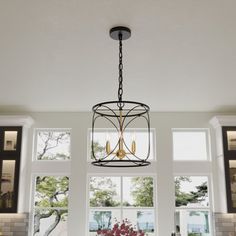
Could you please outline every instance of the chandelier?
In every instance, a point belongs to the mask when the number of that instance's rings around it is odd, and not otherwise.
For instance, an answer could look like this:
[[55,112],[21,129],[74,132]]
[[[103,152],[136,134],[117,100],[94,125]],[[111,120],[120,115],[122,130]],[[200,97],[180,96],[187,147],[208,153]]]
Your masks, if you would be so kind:
[[[131,37],[131,29],[120,26],[119,27],[115,27],[110,30],[110,37],[115,40],[119,40],[119,75],[118,79],[119,83],[118,90],[118,99],[115,101],[108,101],[96,104],[92,107],[93,112],[92,125],[91,142],[92,164],[96,166],[111,167],[139,167],[146,166],[150,164],[148,160],[150,153],[150,131],[149,106],[140,102],[123,100],[123,62],[122,41]],[[100,122],[109,123],[115,133],[113,136],[113,143],[111,146],[111,141],[108,137],[102,148],[102,155],[97,155],[97,141],[95,138],[96,129],[98,121]],[[134,123],[136,122],[144,124],[144,131],[146,134],[147,142],[145,154],[140,156],[140,152],[137,150],[143,148],[142,144],[138,146],[134,137],[130,141],[130,127],[134,127]]]

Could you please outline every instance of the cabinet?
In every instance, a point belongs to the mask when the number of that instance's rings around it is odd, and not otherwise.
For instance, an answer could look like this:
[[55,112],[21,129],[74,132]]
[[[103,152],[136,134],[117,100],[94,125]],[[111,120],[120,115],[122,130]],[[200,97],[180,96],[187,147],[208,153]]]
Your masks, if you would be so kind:
[[226,193],[227,197],[227,209],[229,213],[236,213],[236,126],[231,126],[233,127],[222,127],[223,145],[224,162],[225,172]]
[[0,126],[0,185],[0,213],[16,213],[17,211],[18,194],[19,178],[20,163],[21,153],[22,128],[23,127],[17,126]]
[[211,132],[213,138],[212,141],[213,149],[212,151],[213,155],[214,171],[213,175],[214,181],[213,185],[214,189],[214,211],[224,213],[236,213],[236,116],[232,115],[225,116],[216,116],[211,119],[210,123],[213,128],[213,132]]

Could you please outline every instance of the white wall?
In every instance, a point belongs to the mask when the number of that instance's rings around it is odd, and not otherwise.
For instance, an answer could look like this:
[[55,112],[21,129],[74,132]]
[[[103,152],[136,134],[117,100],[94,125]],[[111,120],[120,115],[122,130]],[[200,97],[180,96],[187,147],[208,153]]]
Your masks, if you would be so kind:
[[[69,227],[69,236],[85,236],[87,231],[86,228],[86,203],[87,199],[86,192],[86,182],[88,173],[97,172],[109,173],[120,172],[122,173],[122,169],[106,168],[96,168],[87,163],[87,131],[91,126],[91,113],[30,113],[35,122],[29,134],[28,164],[28,179],[30,179],[31,160],[33,131],[34,128],[72,128],[72,159],[70,183]],[[172,160],[172,141],[171,128],[199,128],[210,127],[209,120],[216,114],[210,113],[151,113],[151,127],[156,129],[157,143],[157,163],[148,168],[133,168],[128,170],[139,173],[141,171],[145,173],[150,173],[152,172],[157,174],[157,189],[158,211],[157,215],[158,227],[158,236],[169,236],[173,230],[174,212],[174,194],[173,171],[178,170],[179,166],[174,166]],[[24,209],[29,209],[30,203],[26,197]],[[194,171],[194,165],[185,167]],[[214,169],[214,161],[213,166],[208,167]],[[26,191],[29,190],[27,185]],[[214,160],[214,152],[213,159]]]

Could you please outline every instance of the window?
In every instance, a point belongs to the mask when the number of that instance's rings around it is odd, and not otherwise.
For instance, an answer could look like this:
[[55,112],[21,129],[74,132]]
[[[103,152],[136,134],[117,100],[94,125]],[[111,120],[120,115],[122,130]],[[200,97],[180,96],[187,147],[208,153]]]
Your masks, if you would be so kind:
[[67,235],[67,225],[66,225],[68,213],[68,201],[69,181],[69,177],[65,176],[36,176],[36,184],[34,200],[34,235],[52,235],[56,236],[61,235]]
[[210,212],[208,188],[208,178],[205,176],[175,176],[175,203],[176,207],[175,220],[176,230],[180,232],[182,236],[194,236],[203,235],[205,236],[210,235]]
[[199,161],[208,160],[209,158],[209,152],[208,131],[205,129],[188,130],[174,129],[173,132],[173,157],[175,161],[179,160],[184,161]]
[[[180,173],[182,174],[175,174],[175,205],[176,209],[175,216],[175,230],[183,236],[200,236],[198,235],[210,236],[212,231],[211,222],[211,207],[209,193],[209,177],[211,174],[211,169],[208,168],[210,159],[209,138],[209,133],[207,129],[173,129],[173,153],[174,165],[174,172]],[[198,161],[201,165],[191,165],[191,161]],[[180,166],[177,161],[182,161]]]
[[[57,236],[61,235],[66,236],[67,232],[68,205],[69,183],[69,170],[65,164],[65,161],[70,161],[71,156],[70,153],[70,131],[66,130],[50,129],[52,130],[38,129],[35,133],[35,151],[33,160],[35,171],[33,168],[33,189],[32,212],[34,221],[32,227],[32,235],[36,236],[47,235]],[[60,168],[62,164],[64,168]],[[41,162],[43,161],[48,163]]]
[[95,236],[97,231],[103,229],[111,229],[116,222],[120,222],[123,220],[128,219],[137,230],[143,230],[151,236],[155,236],[155,213],[154,178],[150,176],[90,176],[89,181],[89,236]]
[[69,160],[70,158],[70,133],[67,131],[60,131],[38,130],[36,137],[36,160]]

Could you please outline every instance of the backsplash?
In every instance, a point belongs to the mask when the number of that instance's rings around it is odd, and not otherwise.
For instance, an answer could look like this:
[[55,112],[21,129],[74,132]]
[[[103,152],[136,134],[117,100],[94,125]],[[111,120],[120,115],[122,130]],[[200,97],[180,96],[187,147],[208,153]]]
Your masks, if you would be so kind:
[[236,236],[236,214],[230,214],[218,213],[214,213],[215,235],[216,236]]
[[27,236],[28,232],[28,219],[29,217],[27,213],[26,214],[21,213],[19,214],[0,214],[0,235],[7,236]]

